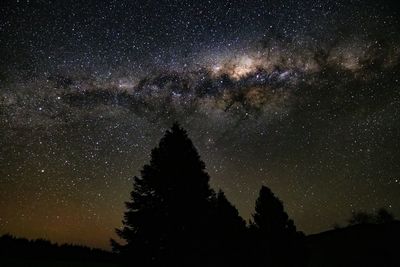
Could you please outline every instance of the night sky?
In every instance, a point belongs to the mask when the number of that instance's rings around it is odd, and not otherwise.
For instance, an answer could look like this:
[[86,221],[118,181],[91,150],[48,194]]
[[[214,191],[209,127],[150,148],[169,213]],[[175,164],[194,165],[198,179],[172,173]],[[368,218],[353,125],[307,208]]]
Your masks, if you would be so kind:
[[395,1],[329,0],[285,0],[221,1],[177,0],[131,1],[125,0],[97,1],[1,0],[0,9],[0,234],[8,233],[27,238],[44,238],[59,242],[70,242],[109,249],[109,238],[115,238],[114,228],[120,227],[124,208],[133,184],[133,177],[149,159],[150,152],[174,121],[178,121],[188,132],[206,165],[214,189],[221,188],[246,220],[250,218],[260,186],[267,185],[280,198],[299,229],[309,234],[331,229],[335,222],[344,224],[352,211],[364,210],[370,212],[382,207],[400,216],[400,13]]

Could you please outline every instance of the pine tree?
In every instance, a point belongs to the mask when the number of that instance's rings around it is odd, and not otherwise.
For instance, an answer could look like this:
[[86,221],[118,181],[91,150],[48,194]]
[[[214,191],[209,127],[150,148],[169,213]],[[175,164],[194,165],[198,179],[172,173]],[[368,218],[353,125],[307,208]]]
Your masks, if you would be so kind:
[[221,189],[218,193],[214,205],[217,216],[217,222],[220,226],[220,228],[224,228],[226,232],[227,231],[237,232],[243,230],[246,225],[245,221],[239,216],[239,213],[235,206],[230,203]]
[[213,210],[215,213],[213,229],[214,231],[214,238],[216,247],[214,255],[215,261],[218,266],[240,266],[246,265],[246,262],[244,250],[244,246],[246,230],[246,223],[239,215],[239,213],[235,206],[230,203],[222,190],[219,190],[214,201]]
[[213,191],[209,186],[209,177],[205,170],[205,165],[201,160],[193,144],[185,132],[178,124],[174,124],[172,128],[165,133],[158,146],[152,150],[150,163],[144,166],[139,177],[134,177],[134,188],[132,192],[130,201],[126,203],[127,212],[125,212],[122,229],[117,229],[117,234],[127,243],[123,246],[112,240],[113,249],[124,255],[125,260],[140,266],[206,266],[210,253],[208,249],[212,240],[211,220],[212,200],[215,195]]
[[262,186],[257,200],[256,201],[255,212],[253,215],[253,221],[251,225],[251,230],[255,244],[255,254],[253,254],[257,259],[254,261],[261,265],[276,266],[305,266],[305,248],[303,242],[303,233],[297,232],[296,227],[285,211],[283,204],[273,193],[268,187]]

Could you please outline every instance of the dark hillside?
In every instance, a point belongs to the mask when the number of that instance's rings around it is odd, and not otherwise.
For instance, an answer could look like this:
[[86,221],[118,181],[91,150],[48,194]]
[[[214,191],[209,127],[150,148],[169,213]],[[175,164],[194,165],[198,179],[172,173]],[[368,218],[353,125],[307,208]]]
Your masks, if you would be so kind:
[[103,250],[90,248],[89,247],[67,244],[59,245],[43,239],[30,240],[23,238],[17,238],[10,235],[4,235],[0,237],[0,266],[113,266],[114,259],[114,255],[111,253]]
[[313,235],[307,236],[307,243],[310,249],[310,266],[333,266],[337,267],[342,266],[400,266],[400,256],[399,252],[400,244],[400,220],[385,224],[367,224],[350,226],[345,228],[333,230]]

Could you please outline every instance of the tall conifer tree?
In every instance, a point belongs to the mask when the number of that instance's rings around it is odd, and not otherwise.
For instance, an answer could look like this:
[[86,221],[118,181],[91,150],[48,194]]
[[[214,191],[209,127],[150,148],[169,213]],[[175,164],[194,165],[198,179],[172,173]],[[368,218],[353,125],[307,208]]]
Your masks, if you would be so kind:
[[127,243],[123,245],[111,240],[114,250],[119,251],[127,261],[138,266],[208,266],[212,237],[211,223],[213,201],[215,194],[209,186],[209,176],[205,170],[205,166],[194,146],[184,130],[178,124],[174,124],[172,128],[165,133],[158,146],[152,150],[150,163],[144,166],[140,176],[134,178],[134,188],[132,192],[130,201],[126,203],[127,212],[125,212],[122,229],[117,229],[117,234]]

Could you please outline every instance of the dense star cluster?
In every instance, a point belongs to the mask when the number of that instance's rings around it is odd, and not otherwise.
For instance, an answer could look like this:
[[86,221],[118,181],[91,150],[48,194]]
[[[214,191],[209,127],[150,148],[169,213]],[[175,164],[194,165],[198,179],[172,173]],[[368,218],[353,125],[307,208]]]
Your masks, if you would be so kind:
[[400,216],[400,202],[400,17],[395,1],[328,0],[284,1],[180,1],[176,0],[138,1],[20,1],[1,1],[0,14],[0,234],[10,232],[19,236],[48,238],[55,241],[79,243],[108,248],[109,237],[115,237],[113,228],[121,226],[120,219],[132,185],[132,178],[149,159],[150,152],[168,127],[177,120],[186,129],[206,164],[213,188],[222,188],[230,201],[236,205],[244,218],[248,219],[254,210],[254,202],[261,184],[268,185],[284,203],[299,229],[311,234],[328,229],[336,222],[343,223],[352,211],[385,208]]

